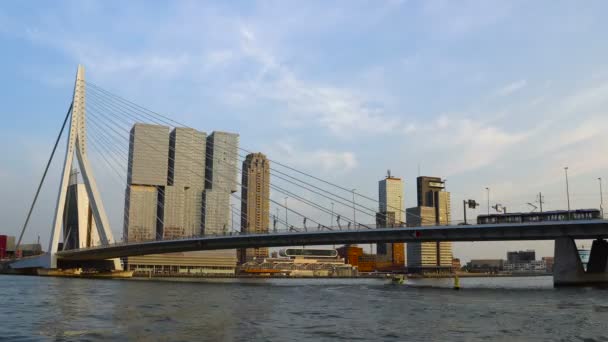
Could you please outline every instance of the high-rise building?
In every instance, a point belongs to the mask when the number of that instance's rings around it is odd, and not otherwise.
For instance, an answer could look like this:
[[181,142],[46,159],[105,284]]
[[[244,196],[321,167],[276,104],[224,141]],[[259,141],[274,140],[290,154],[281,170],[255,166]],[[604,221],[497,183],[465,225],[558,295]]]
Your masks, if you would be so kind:
[[169,150],[169,127],[165,126],[136,123],[131,129],[128,162],[127,186],[125,198],[124,237],[127,241],[135,241],[152,240],[162,235],[162,226],[160,233],[158,216],[159,200],[159,188],[167,186]]
[[380,212],[393,212],[396,225],[404,222],[404,209],[403,211],[404,197],[403,182],[400,178],[392,177],[389,170],[385,179],[379,181],[379,200]]
[[[131,131],[129,153],[128,186],[126,192],[124,237],[128,241],[154,240],[159,238],[171,239],[202,234],[203,230],[203,213],[208,209],[207,219],[221,217],[222,221],[211,226],[225,229],[230,209],[230,193],[236,185],[236,163],[238,136],[225,133],[210,136],[209,140],[204,132],[188,128],[176,128],[170,132],[170,127],[144,124],[135,124]],[[204,273],[211,272],[214,263],[233,273],[236,262],[235,250],[229,251],[190,252],[167,255],[150,255],[126,258],[125,262],[130,270],[150,270],[161,272],[188,271],[199,272],[209,266]],[[236,141],[230,141],[226,136],[236,136]],[[229,158],[233,158],[233,163],[225,166]],[[216,149],[209,150],[208,140]],[[209,201],[209,207],[205,208],[204,198]],[[224,143],[234,144],[234,148],[230,149]],[[224,148],[227,148],[230,153],[224,153]],[[206,165],[215,165],[212,170]]]
[[167,185],[168,169],[169,139],[169,127],[165,126],[136,123],[131,130],[129,150],[128,177],[128,185],[137,185],[162,186]]
[[[400,178],[392,177],[389,170],[385,179],[379,181],[379,211],[376,215],[376,224],[380,227],[387,227],[402,226],[404,221],[403,208],[403,197],[404,193],[403,188],[403,182]],[[403,266],[405,262],[405,243],[377,243],[377,251],[378,259],[384,261],[388,261],[395,265]]]
[[239,135],[234,133],[222,132],[215,131],[207,137],[206,154],[206,189],[221,189],[233,194],[237,190],[237,170]]
[[[242,179],[241,231],[248,233],[267,233],[269,228],[269,207],[270,185],[270,165],[268,160],[264,154],[260,153],[253,153],[247,155],[242,167]],[[255,258],[268,258],[268,248],[254,248],[240,249],[238,252],[238,258],[241,263],[245,263]]]
[[157,236],[157,214],[158,196],[156,186],[132,185],[128,185],[125,198],[125,214],[124,239],[131,242],[138,241],[155,240]]
[[[406,220],[409,227],[443,225],[447,225],[451,220],[451,208],[450,193],[445,190],[445,183],[441,178],[435,177],[424,177],[417,177],[418,201],[418,207],[408,208],[406,212],[407,215]],[[407,257],[408,270],[415,272],[425,272],[430,271],[449,272],[452,268],[452,242],[415,242],[408,244]]]
[[206,133],[189,128],[175,128],[170,135],[169,163],[168,178],[168,184],[174,186],[180,186],[186,188],[193,188],[203,190],[205,185],[206,157]]
[[231,217],[230,194],[237,191],[237,172],[238,148],[239,138],[238,134],[222,132],[214,132],[207,137],[206,155],[205,189],[203,195],[203,205],[204,209],[203,226],[203,233],[206,235],[221,235],[226,234],[231,226]]

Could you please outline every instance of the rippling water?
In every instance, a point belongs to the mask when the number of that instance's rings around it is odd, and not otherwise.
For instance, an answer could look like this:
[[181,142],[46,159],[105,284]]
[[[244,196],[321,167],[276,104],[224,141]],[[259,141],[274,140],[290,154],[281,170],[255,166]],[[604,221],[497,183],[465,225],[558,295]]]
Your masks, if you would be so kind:
[[552,289],[550,277],[461,279],[462,291],[455,291],[450,288],[451,280],[413,280],[409,286],[390,285],[380,280],[358,279],[297,280],[287,279],[263,280],[213,280],[197,282],[177,281],[67,279],[36,277],[0,276],[0,340],[159,340],[163,341],[222,340],[232,341],[261,340],[283,341],[298,340],[320,341],[327,340],[464,341],[544,341],[608,341],[608,289]]

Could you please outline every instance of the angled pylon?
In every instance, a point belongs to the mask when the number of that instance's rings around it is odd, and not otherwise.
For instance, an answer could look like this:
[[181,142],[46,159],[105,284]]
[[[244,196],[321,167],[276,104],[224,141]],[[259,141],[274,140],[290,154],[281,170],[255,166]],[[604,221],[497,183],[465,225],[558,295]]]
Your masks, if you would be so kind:
[[[86,95],[85,72],[84,67],[79,64],[76,78],[73,96],[73,102],[68,140],[62,176],[56,206],[52,233],[48,250],[50,255],[50,263],[49,268],[57,268],[57,254],[59,240],[63,226],[63,220],[70,175],[75,154],[80,169],[93,216],[101,244],[105,245],[114,242],[112,231],[105,211],[87,155],[86,114]],[[120,268],[119,260],[114,260],[115,268]]]

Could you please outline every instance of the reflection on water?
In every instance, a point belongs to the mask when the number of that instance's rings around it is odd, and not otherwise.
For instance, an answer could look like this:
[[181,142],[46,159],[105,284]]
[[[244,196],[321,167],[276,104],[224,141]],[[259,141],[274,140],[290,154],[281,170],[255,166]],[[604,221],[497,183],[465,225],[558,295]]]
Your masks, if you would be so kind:
[[258,280],[218,279],[199,281],[100,280],[33,277],[0,276],[0,304],[3,313],[0,323],[0,339],[19,340],[213,340],[277,340],[363,340],[454,341],[523,340],[534,341],[573,340],[608,341],[608,291],[600,289],[553,289],[551,277],[517,278],[461,278],[461,291],[451,290],[452,279],[411,279],[408,285],[391,285],[385,280],[363,279],[284,279]]

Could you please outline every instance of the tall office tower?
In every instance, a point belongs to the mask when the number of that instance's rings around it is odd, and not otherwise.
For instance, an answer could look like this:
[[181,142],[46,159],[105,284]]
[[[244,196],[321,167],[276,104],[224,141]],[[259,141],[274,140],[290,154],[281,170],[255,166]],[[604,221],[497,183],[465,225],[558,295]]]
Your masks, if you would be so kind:
[[205,183],[206,155],[206,133],[189,128],[175,128],[170,135],[169,163],[168,178],[168,184],[174,186],[181,186],[185,188],[189,188],[204,189]]
[[[418,199],[418,206],[416,207],[407,209],[407,218],[408,226],[422,226],[445,225],[449,224],[451,220],[451,206],[450,193],[444,190],[445,186],[444,181],[437,177],[417,177]],[[408,244],[408,269],[415,272],[436,271],[450,271],[452,264],[452,242],[418,242]]]
[[207,137],[206,156],[207,167],[206,171],[206,189],[223,190],[232,193],[237,192],[237,171],[239,135],[234,133],[220,132],[216,131]]
[[167,164],[169,149],[169,127],[157,125],[144,124],[136,123],[131,130],[129,150],[128,177],[128,185],[137,185],[162,186],[167,184],[168,171]]
[[165,189],[162,204],[159,208],[159,213],[163,213],[163,216],[170,215],[163,219],[163,238],[174,238],[186,236],[192,236],[201,234],[202,222],[203,193],[205,184],[206,154],[206,133],[189,128],[175,128],[170,135],[168,185]]
[[[392,177],[389,170],[385,179],[379,181],[379,211],[376,216],[376,222],[379,227],[396,226],[400,226],[404,223],[403,206],[403,197],[404,193],[403,186],[403,182],[400,178]],[[377,251],[378,257],[390,261],[394,264],[399,264],[403,265],[405,261],[405,243],[377,243]]]
[[95,221],[93,218],[88,195],[84,184],[78,182],[78,175],[77,171],[73,170],[70,176],[69,184],[67,194],[66,207],[64,213],[64,220],[65,224],[64,231],[64,249],[68,249],[85,248],[99,245],[100,241]]
[[[248,233],[267,233],[269,229],[269,207],[270,185],[270,165],[268,160],[264,154],[260,153],[253,153],[247,155],[242,167],[242,179],[241,231]],[[268,248],[248,248],[238,250],[238,258],[240,263],[244,263],[250,261],[255,258],[267,258],[269,255]]]
[[[172,239],[201,234],[203,219],[203,194],[205,190],[207,142],[206,133],[188,128],[176,128],[170,132],[169,127],[143,124],[135,124],[132,130],[129,154],[129,170],[125,209],[125,238],[129,241],[162,239]],[[125,268],[136,271],[150,272],[209,273],[234,274],[236,262],[236,254],[234,250],[229,251],[207,251],[149,255],[125,258]],[[211,210],[230,212],[229,199],[230,191],[216,192],[226,196],[218,196]],[[236,148],[233,156],[236,160]]]
[[237,191],[237,163],[239,138],[238,134],[222,132],[214,132],[207,137],[206,158],[205,189],[203,195],[203,205],[204,209],[203,218],[203,233],[206,235],[221,235],[226,234],[232,225],[231,220],[230,194]]
[[157,231],[162,238],[163,239],[173,239],[186,236],[184,225],[185,213],[184,207],[185,201],[185,190],[183,187],[175,186],[166,186],[164,187],[159,187],[158,196],[158,201],[157,214],[158,218],[157,223]]
[[169,127],[164,126],[136,123],[131,130],[129,149],[127,184],[125,200],[125,212],[124,239],[130,241],[153,240],[159,235],[157,231],[158,201],[159,197],[157,187],[167,186],[168,170],[169,138]]

